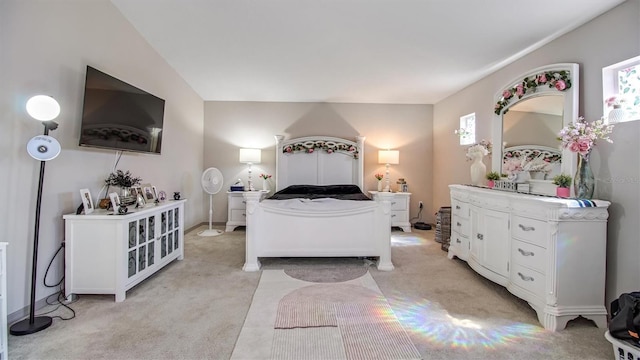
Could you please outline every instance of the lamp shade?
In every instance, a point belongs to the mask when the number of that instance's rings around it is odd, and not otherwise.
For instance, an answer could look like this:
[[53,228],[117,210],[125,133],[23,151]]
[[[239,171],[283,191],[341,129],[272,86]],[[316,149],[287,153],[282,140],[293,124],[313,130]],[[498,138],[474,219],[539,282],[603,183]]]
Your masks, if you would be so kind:
[[246,149],[242,148],[244,149],[240,149],[239,158],[239,162],[243,163],[247,163],[256,164],[261,162],[261,150],[259,149]]
[[378,155],[378,162],[381,164],[399,164],[399,151],[397,150],[379,150]]
[[60,107],[57,101],[53,98],[49,96],[45,95],[37,95],[32,97],[27,101],[26,105],[26,109],[30,116],[37,120],[42,121],[49,121],[55,119],[59,115],[60,111]]

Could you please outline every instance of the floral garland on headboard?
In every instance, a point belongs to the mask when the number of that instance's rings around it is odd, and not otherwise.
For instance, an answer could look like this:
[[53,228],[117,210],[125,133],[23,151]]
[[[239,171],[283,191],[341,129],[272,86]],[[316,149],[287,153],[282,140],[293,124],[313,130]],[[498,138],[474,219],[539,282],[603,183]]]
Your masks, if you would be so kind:
[[315,141],[308,141],[289,144],[283,147],[283,153],[292,153],[299,152],[312,153],[317,150],[325,151],[330,154],[336,152],[341,152],[353,154],[354,159],[358,159],[358,149],[354,145],[328,140],[317,140]]
[[[546,71],[533,76],[525,77],[522,82],[508,89],[504,90],[500,99],[494,106],[494,113],[499,116],[504,108],[505,108],[515,96],[519,99],[529,92],[535,92],[538,86],[548,85],[549,88],[554,88],[559,91],[564,91],[572,87],[570,75],[570,71],[566,70],[559,71]],[[508,109],[503,112],[508,112]]]

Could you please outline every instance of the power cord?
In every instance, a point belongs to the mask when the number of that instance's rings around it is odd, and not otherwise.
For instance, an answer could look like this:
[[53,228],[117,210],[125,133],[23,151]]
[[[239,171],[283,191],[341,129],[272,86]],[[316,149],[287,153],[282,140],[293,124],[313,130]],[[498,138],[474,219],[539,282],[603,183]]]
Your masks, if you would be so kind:
[[412,224],[413,227],[417,229],[426,230],[431,230],[431,225],[423,222],[422,219],[422,213],[424,205],[421,201],[419,204],[419,211],[417,216],[413,218],[410,219],[410,222],[417,219],[418,221]]
[[[53,316],[51,318],[57,318],[61,320],[70,320],[76,317],[75,311],[68,305],[76,302],[78,298],[77,296],[72,302],[65,303],[66,299],[64,295],[64,274],[61,278],[56,284],[47,284],[47,277],[50,269],[55,259],[65,246],[65,243],[63,242],[55,253],[48,265],[45,274],[43,281],[44,286],[50,288],[54,288],[59,287],[58,291],[46,297],[45,301],[47,305],[58,305],[53,309],[38,315],[49,314],[56,311],[61,307],[64,307],[72,313],[71,317]],[[52,301],[51,299],[55,297]]]

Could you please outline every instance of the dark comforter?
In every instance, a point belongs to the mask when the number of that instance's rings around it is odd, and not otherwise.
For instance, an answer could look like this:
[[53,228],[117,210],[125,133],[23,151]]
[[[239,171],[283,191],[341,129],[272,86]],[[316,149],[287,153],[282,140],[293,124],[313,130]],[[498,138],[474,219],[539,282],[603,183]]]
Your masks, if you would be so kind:
[[267,199],[280,200],[285,200],[299,198],[309,199],[330,198],[345,200],[372,200],[363,193],[357,185],[292,185],[275,193]]

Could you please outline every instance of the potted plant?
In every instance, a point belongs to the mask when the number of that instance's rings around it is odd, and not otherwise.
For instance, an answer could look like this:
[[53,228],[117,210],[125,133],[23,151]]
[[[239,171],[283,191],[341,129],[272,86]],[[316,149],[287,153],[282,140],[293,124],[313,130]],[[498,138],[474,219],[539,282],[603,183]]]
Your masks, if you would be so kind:
[[560,174],[555,176],[552,180],[553,184],[557,185],[556,193],[558,197],[567,198],[569,197],[569,189],[571,185],[572,179],[573,178],[569,175],[564,174]]
[[488,181],[488,186],[489,188],[493,188],[495,184],[495,181],[500,179],[500,175],[499,173],[495,171],[490,171],[486,176],[486,177]]
[[[121,170],[116,170],[116,172],[110,174],[106,180],[105,178],[105,183],[108,187],[112,186],[120,187],[122,190],[122,196],[130,196],[130,188],[141,183],[142,179],[139,177],[134,177],[127,169],[126,173]],[[108,188],[107,189],[107,195],[108,193]]]

